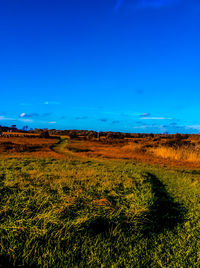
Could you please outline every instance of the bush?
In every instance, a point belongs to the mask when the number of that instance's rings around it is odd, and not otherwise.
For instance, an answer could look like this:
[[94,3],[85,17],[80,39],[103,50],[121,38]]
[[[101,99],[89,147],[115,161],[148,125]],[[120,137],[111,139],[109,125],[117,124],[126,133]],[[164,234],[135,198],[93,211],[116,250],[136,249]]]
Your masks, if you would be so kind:
[[48,131],[42,131],[39,136],[41,138],[49,138],[50,136]]

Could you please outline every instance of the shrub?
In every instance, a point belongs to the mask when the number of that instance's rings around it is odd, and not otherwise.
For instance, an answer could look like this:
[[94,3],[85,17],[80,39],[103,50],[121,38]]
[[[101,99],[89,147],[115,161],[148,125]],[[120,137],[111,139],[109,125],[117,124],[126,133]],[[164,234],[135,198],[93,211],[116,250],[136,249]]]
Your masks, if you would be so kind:
[[42,131],[39,136],[41,138],[49,138],[50,136],[48,131]]

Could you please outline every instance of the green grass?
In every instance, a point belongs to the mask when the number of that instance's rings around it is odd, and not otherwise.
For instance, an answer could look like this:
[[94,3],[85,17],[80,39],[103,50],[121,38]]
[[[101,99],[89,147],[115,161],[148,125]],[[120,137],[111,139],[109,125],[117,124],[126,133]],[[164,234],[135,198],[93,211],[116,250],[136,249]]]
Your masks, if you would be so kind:
[[53,145],[51,149],[56,152],[60,154],[69,155],[68,150],[66,150],[69,142],[69,138],[68,138],[64,136],[62,136],[61,138],[60,136],[60,141],[54,145]]
[[[180,171],[148,166],[143,164],[135,164],[128,161],[94,160],[89,161],[77,159],[66,160],[44,159],[0,159],[0,263],[6,265],[23,265],[45,267],[194,267],[200,267],[200,185],[199,181],[200,175],[199,171]],[[65,143],[61,143],[59,149],[63,150]]]

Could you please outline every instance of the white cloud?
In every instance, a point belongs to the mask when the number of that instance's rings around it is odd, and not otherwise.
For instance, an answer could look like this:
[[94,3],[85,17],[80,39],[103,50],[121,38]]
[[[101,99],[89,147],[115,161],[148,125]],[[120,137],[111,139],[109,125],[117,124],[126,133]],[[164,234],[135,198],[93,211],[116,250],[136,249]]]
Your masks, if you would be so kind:
[[32,106],[32,104],[30,103],[21,103],[18,105],[23,106]]
[[141,118],[141,120],[172,120],[172,118],[158,117],[145,117]]
[[24,117],[26,114],[27,113],[22,113],[21,112],[20,117]]
[[143,125],[141,126],[134,126],[133,129],[145,129],[153,126],[149,125]]
[[9,118],[4,116],[0,116],[0,120],[3,121],[11,121],[16,119],[13,118]]
[[184,127],[187,129],[194,129],[200,131],[200,125],[188,125]]
[[149,117],[150,115],[150,113],[144,113],[140,116],[143,117]]
[[34,121],[30,119],[19,119],[19,121],[28,123],[32,123]]
[[44,104],[47,105],[60,105],[62,103],[55,101],[45,101]]
[[102,111],[101,114],[105,114],[117,116],[140,116],[141,114],[142,113],[127,112],[116,112],[106,111]]

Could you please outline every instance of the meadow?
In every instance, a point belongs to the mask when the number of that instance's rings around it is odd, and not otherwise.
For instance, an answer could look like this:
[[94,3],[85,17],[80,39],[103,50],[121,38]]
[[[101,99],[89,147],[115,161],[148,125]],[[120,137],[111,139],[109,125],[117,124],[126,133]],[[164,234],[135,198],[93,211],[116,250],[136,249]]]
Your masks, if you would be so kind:
[[[63,137],[62,139],[41,139],[37,138],[24,142],[27,146],[25,153],[19,150],[13,144],[8,154],[5,150],[5,137],[0,142],[4,143],[0,158],[0,261],[1,267],[127,267],[200,267],[200,202],[200,166],[196,158],[195,165],[186,159],[170,159],[167,163],[166,154],[160,163],[160,157],[146,149],[153,150],[159,147],[145,146],[146,141],[140,144],[136,143],[115,143],[109,144]],[[16,144],[23,144],[23,138],[14,138],[9,142]],[[31,153],[28,148],[32,148],[33,142],[37,148]],[[155,155],[154,161],[150,161],[153,154]]]

